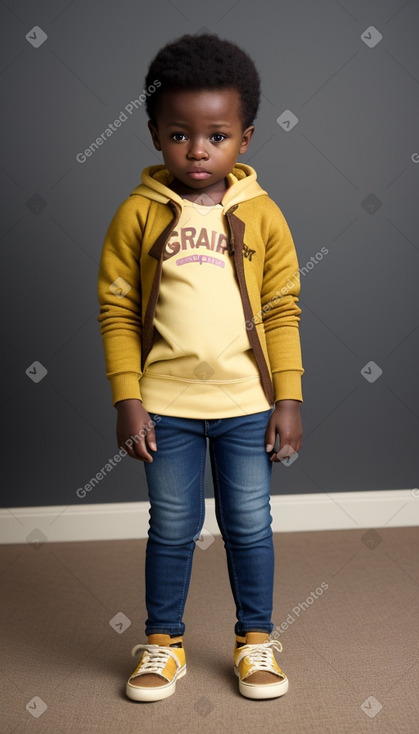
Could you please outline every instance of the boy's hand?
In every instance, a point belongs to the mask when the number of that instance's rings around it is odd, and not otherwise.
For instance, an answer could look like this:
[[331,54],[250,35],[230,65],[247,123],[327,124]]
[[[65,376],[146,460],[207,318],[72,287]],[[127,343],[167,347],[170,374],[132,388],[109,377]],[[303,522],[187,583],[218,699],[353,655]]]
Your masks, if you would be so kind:
[[276,403],[275,408],[270,418],[265,435],[266,451],[271,452],[274,446],[277,433],[280,439],[279,450],[270,457],[271,461],[278,462],[300,451],[302,444],[302,425],[300,413],[300,402],[296,400],[281,400]]
[[154,428],[154,424],[149,414],[144,408],[140,400],[136,399],[128,399],[117,402],[116,405],[118,415],[117,420],[117,435],[118,447],[126,450],[131,457],[151,463],[153,459],[147,449],[157,450],[155,434]]

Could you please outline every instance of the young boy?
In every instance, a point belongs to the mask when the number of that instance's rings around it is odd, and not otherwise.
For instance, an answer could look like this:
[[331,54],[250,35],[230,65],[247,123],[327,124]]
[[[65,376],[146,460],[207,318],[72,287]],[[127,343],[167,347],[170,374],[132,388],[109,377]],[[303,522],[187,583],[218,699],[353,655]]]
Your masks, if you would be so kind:
[[[155,148],[162,153],[164,164],[144,169],[140,183],[117,210],[105,238],[99,273],[100,326],[117,419],[117,443],[136,459],[144,461],[150,504],[150,522],[146,553],[147,643],[135,646],[133,655],[142,650],[141,658],[126,687],[128,697],[136,701],[157,701],[174,693],[177,680],[186,673],[183,614],[189,586],[193,553],[204,522],[204,471],[207,437],[215,492],[216,514],[226,551],[229,577],[236,608],[234,663],[241,695],[255,699],[275,698],[287,692],[289,682],[272,653],[283,648],[277,640],[271,640],[274,561],[270,508],[270,482],[273,463],[300,451],[303,436],[300,417],[302,364],[299,336],[299,270],[293,240],[283,214],[257,182],[255,170],[236,161],[249,148],[259,103],[259,77],[251,59],[234,44],[208,34],[184,37],[163,47],[151,64],[146,78],[148,123]],[[280,439],[279,449],[273,450],[277,434]]]

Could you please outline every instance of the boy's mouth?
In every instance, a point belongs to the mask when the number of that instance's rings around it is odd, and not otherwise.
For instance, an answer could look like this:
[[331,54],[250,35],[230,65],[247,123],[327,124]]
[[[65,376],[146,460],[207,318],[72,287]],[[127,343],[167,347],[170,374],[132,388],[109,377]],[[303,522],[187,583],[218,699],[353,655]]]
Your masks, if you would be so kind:
[[187,170],[187,175],[194,179],[204,179],[211,175],[211,173],[203,169],[198,167],[199,168],[194,168],[188,171]]

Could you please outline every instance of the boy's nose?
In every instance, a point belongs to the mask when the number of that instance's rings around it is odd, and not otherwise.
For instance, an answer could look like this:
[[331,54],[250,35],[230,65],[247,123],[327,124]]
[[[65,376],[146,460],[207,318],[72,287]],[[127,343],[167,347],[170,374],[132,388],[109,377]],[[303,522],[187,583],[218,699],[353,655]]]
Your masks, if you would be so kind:
[[194,159],[208,159],[208,154],[202,141],[192,141],[188,151],[187,157]]

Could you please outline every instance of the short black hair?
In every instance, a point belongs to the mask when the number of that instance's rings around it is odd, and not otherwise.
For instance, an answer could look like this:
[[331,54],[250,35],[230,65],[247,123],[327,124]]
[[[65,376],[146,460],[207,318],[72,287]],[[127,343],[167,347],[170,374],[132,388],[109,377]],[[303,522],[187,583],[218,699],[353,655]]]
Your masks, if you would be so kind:
[[215,34],[204,33],[199,35],[184,35],[176,40],[165,45],[156,55],[149,67],[145,82],[146,89],[153,88],[153,82],[160,81],[160,86],[147,97],[146,104],[147,113],[152,123],[156,125],[156,110],[162,95],[167,91],[195,91],[199,90],[236,89],[240,94],[243,129],[251,125],[256,117],[260,100],[260,79],[254,63],[246,53],[231,41],[221,39]]

